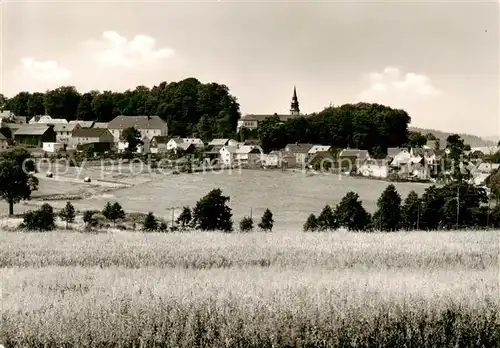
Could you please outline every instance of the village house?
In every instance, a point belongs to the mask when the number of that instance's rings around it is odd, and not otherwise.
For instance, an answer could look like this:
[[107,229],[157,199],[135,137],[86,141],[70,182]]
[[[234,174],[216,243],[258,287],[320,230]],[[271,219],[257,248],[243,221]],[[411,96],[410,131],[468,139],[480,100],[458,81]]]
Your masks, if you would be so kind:
[[[146,136],[141,139],[142,143],[137,145],[135,153],[141,154],[145,154],[150,153],[151,149],[151,140],[147,137]],[[117,149],[119,153],[125,152],[128,148],[128,143],[129,142],[120,140],[118,143],[114,143],[117,145]]]
[[70,144],[72,148],[87,148],[90,143],[92,146],[96,151],[106,151],[110,149],[114,141],[114,139],[110,132],[106,129],[92,128],[84,128],[78,127],[73,130],[71,139],[70,140]]
[[294,154],[296,157],[296,165],[301,166],[305,166],[307,163],[308,158],[309,154],[309,150],[313,147],[313,144],[295,143],[297,144],[290,144],[286,145],[285,149],[285,152],[289,152]]
[[257,129],[260,122],[272,117],[279,117],[280,121],[284,122],[291,119],[297,118],[301,116],[300,112],[298,99],[297,97],[296,88],[294,87],[290,110],[290,114],[262,114],[258,115],[254,114],[249,114],[242,117],[238,120],[237,127],[237,131],[238,133],[244,128],[251,130]]
[[2,134],[0,132],[0,151],[3,151],[8,149],[9,147],[8,139]]
[[[309,158],[308,161],[307,166],[316,170],[320,170],[325,171],[329,170],[335,167],[336,157],[328,150],[314,152]],[[311,153],[311,151],[308,152]]]
[[91,128],[93,127],[95,122],[93,121],[89,121],[75,120],[71,120],[73,121],[69,121],[68,124],[77,124],[82,128]]
[[389,173],[389,169],[388,162],[383,159],[375,159],[369,158],[362,162],[361,165],[357,169],[357,173],[362,176],[378,178],[387,178]]
[[224,165],[229,166],[237,165],[256,166],[260,165],[264,158],[262,148],[259,146],[247,145],[243,145],[239,144],[235,146],[223,146],[219,151],[221,161]]
[[348,148],[344,149],[339,153],[338,158],[339,165],[342,170],[357,171],[356,168],[360,167],[363,162],[370,158],[369,152],[366,150],[354,149]]
[[492,173],[500,168],[500,164],[499,163],[495,163],[483,162],[482,164],[481,162],[477,168],[477,172],[481,173],[488,174],[488,175]]
[[44,142],[56,142],[56,133],[54,130],[54,125],[42,124],[27,124],[22,126],[14,132],[14,137],[15,141],[19,144],[40,147],[38,148],[42,148]]
[[65,150],[64,149],[64,147],[66,144],[55,142],[45,142],[42,144],[42,148],[44,152],[51,153],[56,153],[59,151]]
[[75,129],[82,128],[79,124],[75,123],[70,123],[66,124],[62,123],[57,123],[55,124],[54,125],[54,130],[56,133],[56,141],[57,143],[61,143],[68,144],[72,136],[72,134]]
[[168,152],[167,145],[170,139],[170,137],[166,136],[156,136],[151,139],[150,146],[150,152],[154,154],[159,154]]
[[262,155],[263,163],[264,167],[277,168],[292,168],[296,166],[296,155],[290,152],[282,151],[272,151],[266,155]]
[[205,146],[204,142],[199,138],[182,138],[182,139],[184,143],[192,144],[196,147],[195,148],[201,149],[199,148],[204,148]]
[[123,130],[133,127],[139,131],[142,138],[146,137],[151,140],[154,136],[164,136],[168,135],[168,128],[167,123],[158,116],[125,116],[118,116],[108,123],[108,129],[114,137],[114,142],[119,144]]

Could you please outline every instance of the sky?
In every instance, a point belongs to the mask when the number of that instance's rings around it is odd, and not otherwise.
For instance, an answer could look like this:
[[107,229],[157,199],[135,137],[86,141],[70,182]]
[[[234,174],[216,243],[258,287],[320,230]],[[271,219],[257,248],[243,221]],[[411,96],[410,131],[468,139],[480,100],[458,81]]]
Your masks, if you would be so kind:
[[330,105],[361,102],[375,102],[406,110],[411,117],[413,126],[488,136],[500,135],[499,32],[499,5],[498,1],[468,2],[435,1],[431,2],[353,2],[230,1],[178,2],[99,2],[95,1],[21,2],[3,0],[1,7],[1,59],[0,92],[10,97],[21,91],[43,91],[63,85],[74,85],[81,92],[98,89],[122,91],[144,85],[151,87],[164,81],[171,82],[194,76],[202,82],[215,82],[227,85],[240,104],[242,114],[255,113],[288,113],[295,84],[302,113],[317,112]]

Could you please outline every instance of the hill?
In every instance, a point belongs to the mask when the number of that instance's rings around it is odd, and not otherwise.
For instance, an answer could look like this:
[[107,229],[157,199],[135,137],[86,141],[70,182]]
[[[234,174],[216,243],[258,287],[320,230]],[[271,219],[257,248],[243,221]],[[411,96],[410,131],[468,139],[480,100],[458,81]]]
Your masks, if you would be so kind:
[[[498,143],[491,140],[484,139],[478,136],[467,134],[459,134],[464,140],[466,144],[468,144],[472,147],[494,146]],[[435,135],[439,139],[443,147],[446,143],[446,140],[449,135],[454,134],[436,130],[414,127],[409,127],[409,130],[412,131],[419,132],[423,134],[431,133]]]

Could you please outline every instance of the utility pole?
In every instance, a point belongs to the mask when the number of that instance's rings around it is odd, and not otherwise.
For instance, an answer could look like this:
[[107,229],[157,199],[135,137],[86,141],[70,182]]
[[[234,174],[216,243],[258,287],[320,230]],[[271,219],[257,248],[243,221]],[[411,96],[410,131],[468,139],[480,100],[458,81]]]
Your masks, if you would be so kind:
[[417,206],[417,218],[416,229],[418,232],[419,228],[419,221],[420,215],[419,217],[420,213],[420,201]]
[[174,225],[174,208],[172,208],[172,212],[171,223],[172,228]]
[[252,219],[252,206],[250,209],[250,219]]
[[457,189],[457,203],[456,220],[456,227],[457,231],[459,227],[459,218],[460,200],[460,190],[459,192],[460,186],[460,182],[458,182]]

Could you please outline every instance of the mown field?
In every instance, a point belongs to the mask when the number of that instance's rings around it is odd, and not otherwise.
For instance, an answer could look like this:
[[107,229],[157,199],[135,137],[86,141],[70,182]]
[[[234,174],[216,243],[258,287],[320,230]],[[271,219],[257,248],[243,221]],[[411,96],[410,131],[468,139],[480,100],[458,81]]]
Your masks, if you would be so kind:
[[2,284],[0,343],[7,347],[310,347],[498,347],[500,341],[499,232],[415,232],[359,234],[351,233],[226,234],[197,232],[168,234],[119,232],[88,234],[61,231],[46,233],[0,232],[0,277]]

